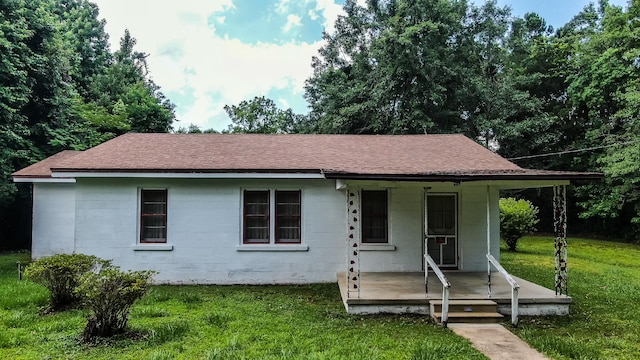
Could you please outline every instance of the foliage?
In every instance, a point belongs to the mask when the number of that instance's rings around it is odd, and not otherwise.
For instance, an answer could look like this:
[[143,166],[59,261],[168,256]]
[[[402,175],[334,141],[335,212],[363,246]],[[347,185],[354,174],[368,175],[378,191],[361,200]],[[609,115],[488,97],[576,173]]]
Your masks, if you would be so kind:
[[178,134],[205,133],[219,133],[218,131],[212,128],[203,130],[197,125],[192,123],[187,127],[183,127],[181,126],[174,130],[173,132]]
[[618,234],[625,235],[633,240],[640,240],[640,124],[638,120],[640,116],[640,74],[639,49],[640,23],[636,20],[640,14],[640,1],[631,1],[626,12],[622,8],[602,3],[598,13],[598,27],[586,42],[579,47],[580,55],[579,65],[581,71],[573,76],[570,92],[575,100],[575,106],[584,109],[584,113],[592,125],[587,138],[593,145],[609,145],[591,158],[591,162],[600,168],[605,175],[605,182],[581,188],[582,198],[581,204],[584,209],[583,217],[618,220],[621,225],[617,230]]
[[30,200],[28,188],[19,189],[11,180],[11,173],[65,149],[84,150],[128,131],[147,132],[168,132],[175,117],[173,104],[161,93],[159,88],[148,76],[146,61],[148,54],[135,50],[136,40],[127,30],[121,40],[121,46],[113,54],[110,49],[104,19],[100,19],[97,5],[87,0],[0,0],[0,224],[0,243],[5,244],[10,241],[10,234],[29,233],[17,227],[29,225],[27,221],[12,221],[11,214],[23,212]]
[[345,15],[338,16],[334,31],[324,33],[323,38],[326,43],[319,51],[319,56],[312,59],[313,75],[306,83],[305,92],[311,111],[310,116],[315,122],[318,131],[328,133],[363,133],[368,134],[399,133],[466,132],[465,120],[458,110],[461,106],[459,92],[463,84],[465,59],[469,54],[465,51],[467,39],[462,27],[466,19],[465,2],[431,0],[409,1],[403,0],[387,2],[373,0],[363,7],[353,0],[347,0],[344,6]]
[[538,212],[538,208],[534,206],[530,201],[522,199],[518,200],[514,198],[502,198],[499,200],[500,214],[500,234],[502,239],[504,239],[510,251],[516,251],[518,240],[525,235],[535,230],[535,226],[539,221],[537,217]]
[[283,133],[295,133],[304,132],[303,128],[305,117],[301,115],[294,114],[291,109],[283,110],[279,109],[273,100],[263,97],[257,97],[248,101],[243,101],[239,104],[230,106],[226,105],[224,108],[232,122],[228,127],[227,133],[266,133],[270,134]]
[[50,293],[50,310],[56,311],[73,307],[79,304],[79,298],[75,292],[80,282],[82,275],[98,267],[109,266],[110,261],[99,259],[98,257],[82,254],[58,254],[52,256],[41,258],[35,261],[28,266],[25,271],[25,276],[33,281],[46,287]]
[[108,337],[123,333],[126,329],[130,310],[136,300],[140,299],[149,289],[151,277],[155,272],[150,271],[134,271],[124,272],[115,267],[108,267],[96,272],[88,272],[83,274],[76,289],[76,294],[81,297],[83,302],[91,311],[83,335],[84,341],[90,341],[97,337]]

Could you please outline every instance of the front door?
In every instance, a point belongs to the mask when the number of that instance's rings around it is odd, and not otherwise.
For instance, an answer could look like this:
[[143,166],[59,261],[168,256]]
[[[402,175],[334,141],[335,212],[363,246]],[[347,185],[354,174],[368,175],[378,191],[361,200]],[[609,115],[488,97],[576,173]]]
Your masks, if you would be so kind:
[[458,215],[457,206],[457,194],[453,193],[435,193],[426,195],[425,214],[425,231],[427,252],[441,268],[448,269],[458,269],[458,246],[457,225]]

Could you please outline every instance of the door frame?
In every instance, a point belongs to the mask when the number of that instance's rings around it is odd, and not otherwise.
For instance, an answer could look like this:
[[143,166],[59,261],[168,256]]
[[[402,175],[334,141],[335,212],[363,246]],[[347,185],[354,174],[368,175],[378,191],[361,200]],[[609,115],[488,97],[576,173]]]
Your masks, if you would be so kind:
[[[425,191],[423,202],[424,206],[423,231],[422,251],[423,255],[423,271],[425,267],[424,255],[428,252],[427,244],[429,237],[439,237],[452,238],[454,239],[455,253],[455,264],[441,265],[442,261],[438,264],[442,269],[449,270],[458,270],[460,266],[460,250],[459,227],[459,192],[431,192]],[[428,196],[450,196],[454,197],[454,204],[455,208],[454,211],[455,217],[454,234],[450,235],[436,236],[428,234]],[[442,259],[442,248],[441,251],[441,257]]]

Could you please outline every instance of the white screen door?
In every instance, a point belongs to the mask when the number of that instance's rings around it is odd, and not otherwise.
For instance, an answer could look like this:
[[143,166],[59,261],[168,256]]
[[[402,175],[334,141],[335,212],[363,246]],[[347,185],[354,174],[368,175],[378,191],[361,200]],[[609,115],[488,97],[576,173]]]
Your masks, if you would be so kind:
[[453,193],[435,193],[426,195],[425,228],[425,233],[427,240],[427,252],[441,268],[445,268],[454,269],[458,267],[457,211],[457,194]]

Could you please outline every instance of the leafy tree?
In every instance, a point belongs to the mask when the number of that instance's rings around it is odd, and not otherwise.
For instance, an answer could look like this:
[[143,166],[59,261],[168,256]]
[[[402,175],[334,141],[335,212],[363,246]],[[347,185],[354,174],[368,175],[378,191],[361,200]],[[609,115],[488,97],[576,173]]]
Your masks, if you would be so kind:
[[279,109],[273,100],[263,97],[257,97],[248,101],[243,101],[239,104],[230,106],[226,105],[224,108],[232,122],[225,132],[230,133],[293,133],[306,132],[305,116],[294,114],[291,109],[283,110]]
[[148,55],[135,50],[135,40],[127,31],[117,52],[112,54],[109,50],[104,20],[98,20],[98,6],[86,0],[0,0],[0,221],[3,225],[0,232],[0,245],[3,249],[17,237],[26,238],[29,230],[18,231],[15,224],[31,225],[28,220],[16,218],[20,214],[29,213],[30,194],[25,186],[20,194],[10,178],[12,172],[62,150],[69,149],[83,150],[128,131],[151,132],[168,132],[175,117],[173,104],[160,92],[159,87],[149,79],[146,61]]
[[544,152],[549,149],[549,144],[555,144],[560,134],[554,130],[553,124],[556,118],[548,112],[548,95],[535,90],[542,84],[547,69],[535,55],[536,48],[546,43],[551,30],[542,18],[532,13],[526,14],[523,19],[512,17],[508,8],[498,7],[495,1],[488,1],[482,7],[470,9],[470,38],[474,39],[472,46],[475,50],[471,52],[471,61],[467,69],[468,86],[469,90],[465,98],[465,116],[468,120],[471,136],[482,141],[487,147],[494,148],[503,156],[512,157]]
[[[125,33],[120,42],[120,47],[114,54],[115,61],[101,75],[96,78],[95,93],[100,95],[94,100],[97,105],[102,107],[108,112],[114,115],[119,111],[126,116],[126,123],[133,132],[167,132],[171,130],[172,123],[175,119],[174,106],[160,91],[159,87],[148,78],[147,54],[133,50],[137,42],[126,29]],[[115,128],[125,128],[121,124]],[[115,108],[124,104],[123,108]],[[86,121],[93,122],[93,118]]]
[[305,96],[309,102],[311,119],[316,122],[318,131],[332,133],[400,133],[467,132],[459,110],[459,99],[456,95],[463,82],[462,59],[466,57],[462,27],[466,19],[466,5],[464,1],[449,1],[427,0],[370,1],[366,7],[359,6],[356,1],[347,0],[344,6],[346,14],[337,19],[334,33],[322,35],[327,44],[319,50],[319,56],[312,59],[313,75],[307,80]]
[[214,129],[210,128],[211,129],[202,130],[199,126],[192,123],[187,127],[180,127],[176,130],[174,132],[178,134],[200,133],[220,133]]
[[581,204],[584,208],[583,217],[595,219],[599,218],[609,221],[608,231],[634,239],[640,239],[640,168],[638,164],[640,143],[640,131],[638,127],[640,82],[640,39],[640,25],[637,20],[640,13],[640,2],[632,0],[626,10],[603,1],[598,10],[591,9],[592,27],[579,44],[575,58],[577,71],[569,78],[570,84],[568,92],[574,106],[584,120],[586,135],[583,140],[584,147],[610,146],[590,153],[583,161],[587,166],[600,168],[605,174],[605,182],[580,188]]
[[10,174],[15,170],[41,158],[54,149],[47,143],[52,138],[51,129],[66,126],[68,119],[66,108],[69,90],[64,80],[64,71],[66,67],[65,50],[61,37],[56,31],[56,19],[52,14],[53,4],[48,1],[1,0],[0,5],[0,153],[0,206],[5,206],[12,201],[16,189],[10,180]]
[[98,95],[92,85],[98,75],[103,74],[105,70],[113,61],[113,56],[109,48],[108,35],[105,31],[106,20],[98,18],[99,10],[97,5],[86,0],[57,0],[54,11],[60,19],[61,24],[60,29],[61,34],[71,50],[69,76],[78,94],[85,99],[91,99]]
[[499,202],[500,212],[500,234],[502,239],[504,239],[510,251],[516,251],[517,247],[517,241],[523,236],[535,230],[535,226],[538,222],[537,216],[538,212],[538,208],[532,205],[532,203],[524,199],[518,200],[514,198],[501,198]]

